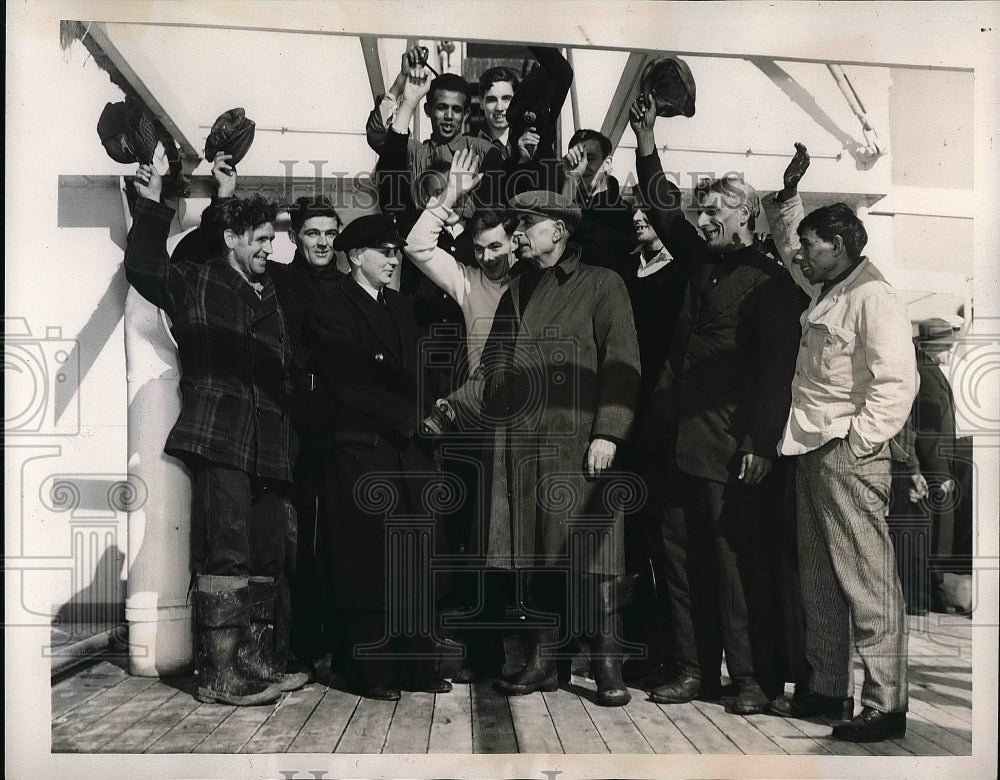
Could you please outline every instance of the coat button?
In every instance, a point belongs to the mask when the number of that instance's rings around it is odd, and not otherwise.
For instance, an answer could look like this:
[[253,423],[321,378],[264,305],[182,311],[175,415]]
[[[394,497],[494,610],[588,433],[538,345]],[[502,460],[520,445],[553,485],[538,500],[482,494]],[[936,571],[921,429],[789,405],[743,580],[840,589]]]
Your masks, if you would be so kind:
[[380,352],[375,354],[374,358],[377,362],[381,362],[385,359],[383,353]]

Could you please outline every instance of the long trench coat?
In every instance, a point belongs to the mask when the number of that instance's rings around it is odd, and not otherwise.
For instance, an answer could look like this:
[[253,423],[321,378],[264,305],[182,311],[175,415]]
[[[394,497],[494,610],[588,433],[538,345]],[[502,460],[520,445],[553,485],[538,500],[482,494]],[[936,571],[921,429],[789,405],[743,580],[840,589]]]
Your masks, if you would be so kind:
[[484,457],[484,483],[490,501],[479,503],[488,517],[482,528],[488,534],[487,564],[504,568],[555,567],[578,573],[617,575],[623,573],[623,517],[644,492],[633,476],[613,472],[593,481],[585,476],[585,458],[592,438],[605,438],[622,445],[632,424],[640,377],[640,364],[636,334],[626,286],[616,272],[580,263],[580,248],[571,243],[557,265],[543,273],[524,311],[521,305],[521,277],[515,276],[500,302],[484,355],[483,378],[483,417],[492,431],[493,447]]

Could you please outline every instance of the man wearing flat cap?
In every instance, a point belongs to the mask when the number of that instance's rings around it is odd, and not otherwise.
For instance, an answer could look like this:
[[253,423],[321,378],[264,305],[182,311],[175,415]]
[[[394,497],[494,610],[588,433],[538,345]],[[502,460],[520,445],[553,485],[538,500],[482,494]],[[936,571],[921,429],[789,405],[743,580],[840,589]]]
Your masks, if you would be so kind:
[[[329,438],[326,467],[331,600],[343,619],[338,631],[342,637],[350,687],[370,698],[398,701],[401,688],[438,693],[450,691],[450,685],[436,674],[432,636],[433,596],[428,568],[431,546],[441,543],[423,496],[432,488],[433,468],[428,445],[416,435],[432,396],[422,391],[415,318],[411,302],[387,286],[401,258],[402,240],[391,215],[381,214],[356,218],[334,239],[333,248],[347,253],[351,272],[313,311],[306,324],[306,340],[316,372],[330,400],[326,422]],[[400,563],[389,551],[393,549],[415,549],[414,557]],[[406,541],[421,530],[430,531],[411,548]],[[400,636],[402,624],[417,627],[411,635]]]
[[[893,498],[890,514],[890,527],[897,555],[897,568],[908,613],[922,615],[929,611],[947,612],[943,573],[954,548],[957,491],[953,459],[956,449],[954,395],[943,371],[956,340],[953,325],[940,317],[918,322],[914,342],[920,383],[906,428],[911,434],[912,447],[907,448],[908,461],[904,464],[893,463]],[[936,565],[930,566],[929,557],[934,557]],[[904,537],[910,537],[907,543],[899,544]]]
[[568,676],[557,671],[557,656],[566,657],[572,640],[581,638],[591,646],[591,669],[598,687],[597,703],[608,706],[624,705],[630,698],[621,678],[621,653],[616,634],[616,585],[623,572],[623,507],[611,497],[619,482],[611,473],[618,447],[629,434],[639,379],[639,356],[631,309],[623,280],[614,272],[581,263],[581,249],[570,238],[580,219],[580,209],[572,200],[552,191],[528,191],[513,198],[511,205],[519,220],[515,235],[518,257],[509,287],[500,300],[482,361],[482,417],[492,429],[493,449],[484,456],[489,500],[481,503],[488,516],[487,564],[528,573],[525,607],[536,622],[531,631],[527,665],[521,672],[496,684],[508,696],[555,690]]

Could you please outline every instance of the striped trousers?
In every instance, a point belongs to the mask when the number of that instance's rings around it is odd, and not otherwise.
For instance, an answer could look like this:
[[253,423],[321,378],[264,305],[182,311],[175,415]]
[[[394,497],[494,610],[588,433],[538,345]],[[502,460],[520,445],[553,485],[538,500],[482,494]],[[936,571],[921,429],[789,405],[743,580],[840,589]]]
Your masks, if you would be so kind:
[[836,439],[798,457],[796,477],[799,558],[803,603],[806,619],[806,656],[813,669],[809,688],[826,696],[853,696],[852,665],[852,639],[866,669],[861,704],[885,712],[907,711],[907,643],[905,609],[886,520],[891,484],[889,445],[884,445],[873,454],[857,459],[844,439]]

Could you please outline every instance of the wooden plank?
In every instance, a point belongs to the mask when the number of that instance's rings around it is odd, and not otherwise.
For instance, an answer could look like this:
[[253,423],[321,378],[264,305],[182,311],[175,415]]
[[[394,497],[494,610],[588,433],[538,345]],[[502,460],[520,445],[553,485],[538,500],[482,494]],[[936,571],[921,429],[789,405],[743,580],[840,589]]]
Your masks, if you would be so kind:
[[53,744],[79,733],[157,682],[156,678],[127,677],[119,683],[95,696],[79,707],[59,717],[53,724],[52,732]]
[[326,687],[317,683],[313,683],[298,690],[287,693],[276,705],[271,715],[262,725],[240,752],[249,753],[281,753],[287,750],[326,692]]
[[469,754],[473,753],[471,698],[471,686],[456,686],[451,693],[436,696],[428,749],[428,753],[448,753]]
[[650,754],[655,752],[636,725],[628,715],[623,707],[604,707],[595,702],[597,687],[593,680],[581,677],[574,679],[574,687],[581,691],[580,700],[603,740],[609,752],[613,754]]
[[106,752],[125,753],[141,753],[195,709],[199,703],[192,696],[179,691],[162,705],[127,730],[119,737],[108,744]]
[[[824,748],[820,741],[797,727],[800,721],[766,714],[744,716],[746,720],[772,741],[785,753],[791,755],[829,755],[829,751]],[[824,727],[820,729],[816,729],[815,733],[827,738],[830,730]],[[850,754],[867,755],[866,751],[860,749]]]
[[924,701],[938,709],[966,723],[971,723],[971,690],[968,696],[958,695],[937,684],[928,685],[911,683],[909,687],[909,695],[910,699],[916,698]]
[[334,751],[340,753],[376,754],[381,752],[397,702],[392,702],[361,698]]
[[544,698],[539,695],[507,697],[515,736],[519,752],[531,754],[561,754],[564,750]]
[[918,735],[939,746],[952,755],[972,755],[972,744],[971,740],[958,735],[941,727],[935,723],[928,721],[911,710],[907,718],[907,738],[912,734]]
[[691,703],[684,704],[661,704],[657,705],[664,713],[692,743],[701,754],[740,754],[739,748],[730,740],[706,717]]
[[194,748],[194,753],[215,753],[232,754],[237,753],[251,738],[272,713],[274,705],[267,706],[237,707],[207,738]]
[[151,745],[145,752],[150,753],[190,753],[219,726],[218,725],[230,715],[234,707],[215,703],[202,703],[187,716]]
[[908,718],[906,737],[892,741],[916,756],[945,756],[952,755],[948,749],[937,744],[916,732],[912,727],[912,724]]
[[704,715],[746,755],[765,755],[784,754],[783,750],[772,740],[756,728],[755,723],[747,720],[743,716],[727,712],[722,705],[694,700],[691,704]]
[[470,686],[472,710],[472,722],[473,752],[486,754],[517,753],[518,747],[508,697],[495,690],[490,682],[476,682]]
[[360,700],[359,696],[335,689],[329,688],[289,747],[287,752],[324,753],[332,753]]
[[[388,754],[427,754],[431,729],[435,708],[435,694],[420,692],[404,692],[396,707],[382,752]],[[463,692],[463,686],[455,686],[455,692]]]
[[106,661],[68,677],[52,686],[51,693],[51,714],[54,720],[126,679],[129,675],[122,669]]
[[811,719],[807,720],[799,719],[789,719],[786,721],[817,743],[827,753],[840,756],[868,756],[872,754],[867,745],[860,744],[834,739],[832,735],[832,723],[827,720]]
[[928,702],[919,696],[910,695],[908,704],[909,712],[920,716],[929,722],[954,733],[963,738],[971,740],[972,735],[971,724],[947,711]]
[[697,754],[697,750],[694,746],[656,704],[645,698],[645,694],[639,695],[634,694],[632,700],[624,709],[627,714],[656,754]]
[[556,732],[566,754],[585,753],[607,753],[608,749],[577,694],[561,689],[554,692],[542,694],[551,716]]
[[177,693],[175,689],[161,683],[146,689],[127,702],[93,724],[78,736],[90,744],[90,752],[100,752],[111,741],[119,736],[132,725],[156,709]]

